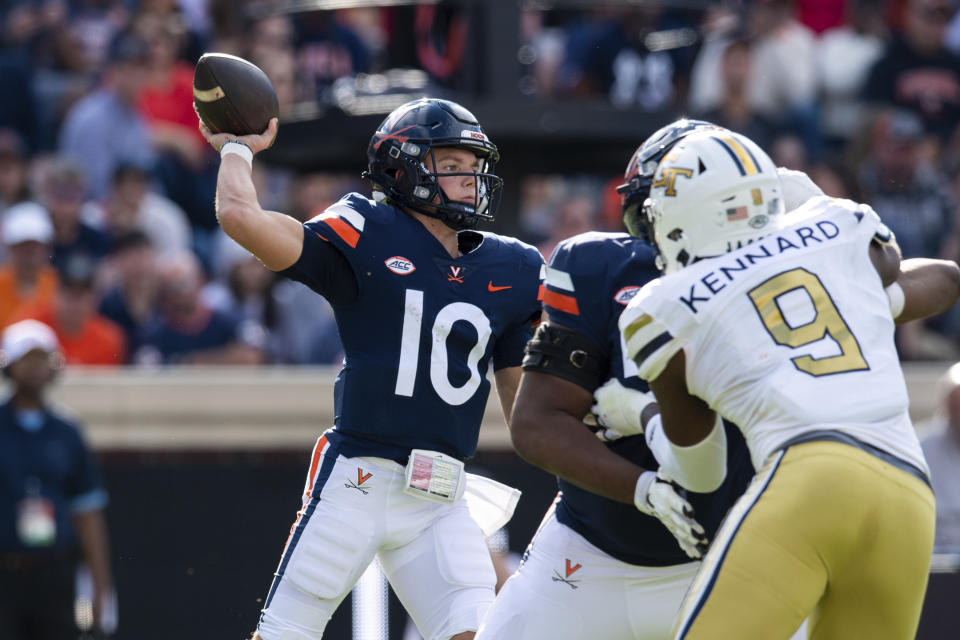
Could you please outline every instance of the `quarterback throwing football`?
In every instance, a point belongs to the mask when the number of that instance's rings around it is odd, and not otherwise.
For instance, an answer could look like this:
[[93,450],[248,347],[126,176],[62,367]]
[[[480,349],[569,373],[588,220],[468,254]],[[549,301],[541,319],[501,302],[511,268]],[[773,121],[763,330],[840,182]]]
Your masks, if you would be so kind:
[[269,146],[278,127],[275,119],[261,136],[204,135],[221,154],[216,213],[224,231],[271,269],[303,282],[328,299],[334,309],[346,356],[335,386],[336,425],[317,440],[299,510],[265,603],[256,636],[265,640],[320,639],[329,618],[375,556],[426,640],[471,639],[494,596],[495,574],[480,526],[473,520],[463,496],[467,479],[462,462],[474,454],[490,386],[486,373],[492,363],[503,410],[509,415],[520,374],[522,351],[540,311],[538,296],[542,258],[536,249],[513,239],[471,230],[482,220],[492,220],[502,184],[494,172],[499,153],[471,113],[454,102],[425,98],[396,108],[369,141],[367,175],[373,186],[373,199],[353,192],[307,223],[259,207],[251,176],[251,155]]

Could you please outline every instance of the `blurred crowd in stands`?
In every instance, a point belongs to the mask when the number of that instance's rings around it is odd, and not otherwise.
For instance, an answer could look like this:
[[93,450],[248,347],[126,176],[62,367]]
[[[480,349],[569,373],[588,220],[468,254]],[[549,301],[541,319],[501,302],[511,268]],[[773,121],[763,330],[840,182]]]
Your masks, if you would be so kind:
[[[222,51],[244,56],[264,69],[277,89],[282,115],[309,104],[335,101],[337,83],[398,69],[421,69],[433,86],[460,92],[472,86],[462,76],[473,49],[467,49],[473,3],[282,12],[281,3],[222,0],[13,0],[0,7],[0,327],[22,318],[39,318],[57,330],[68,364],[261,363],[335,363],[341,355],[333,314],[321,297],[268,271],[218,230],[212,206],[218,160],[197,131],[192,104],[192,65],[203,51]],[[517,48],[518,96],[530,100],[601,101],[651,114],[640,138],[681,114],[706,119],[746,134],[770,151],[778,165],[807,171],[827,194],[870,203],[895,232],[905,255],[960,259],[960,14],[957,0],[747,0],[723,3],[521,3]],[[537,244],[546,258],[560,239],[590,229],[621,230],[615,175],[528,175],[519,186],[521,211],[500,213],[517,217],[522,239]],[[354,175],[286,170],[257,163],[255,175],[263,206],[307,220],[348,191],[366,189]],[[960,358],[960,311],[902,328],[897,338],[903,359]]]

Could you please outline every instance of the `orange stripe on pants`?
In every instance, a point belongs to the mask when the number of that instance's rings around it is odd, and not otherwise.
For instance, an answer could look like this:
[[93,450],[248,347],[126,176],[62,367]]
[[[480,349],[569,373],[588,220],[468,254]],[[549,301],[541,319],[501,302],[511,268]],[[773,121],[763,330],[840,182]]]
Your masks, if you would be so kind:
[[300,521],[310,497],[316,477],[323,451],[328,443],[326,436],[321,436],[318,440],[313,451],[307,481],[305,485],[303,504],[300,510],[298,510],[296,518],[290,529],[287,540],[284,546],[284,554],[296,527]]

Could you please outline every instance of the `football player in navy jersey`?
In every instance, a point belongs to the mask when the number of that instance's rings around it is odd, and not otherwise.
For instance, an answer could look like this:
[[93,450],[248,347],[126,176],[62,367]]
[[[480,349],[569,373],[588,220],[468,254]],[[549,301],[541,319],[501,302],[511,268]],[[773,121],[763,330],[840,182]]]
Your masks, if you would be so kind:
[[[596,638],[667,638],[684,595],[697,572],[703,552],[730,506],[743,493],[754,473],[745,441],[736,428],[727,424],[728,452],[726,481],[711,494],[687,493],[657,470],[659,466],[642,435],[639,411],[653,399],[625,351],[618,325],[619,315],[641,286],[659,276],[650,244],[629,234],[588,232],[563,241],[554,252],[547,267],[544,301],[547,318],[527,348],[523,376],[511,424],[512,440],[521,457],[557,475],[560,492],[530,545],[520,569],[502,588],[478,635],[478,640],[517,638],[529,640]],[[679,120],[652,134],[637,150],[626,169],[626,183],[620,188],[626,224],[648,195],[657,162],[689,132],[715,126],[703,121]],[[600,423],[596,434],[584,427],[583,417],[589,414]]]
[[[503,523],[474,522],[463,493],[471,494],[462,462],[474,455],[490,384],[486,375],[491,362],[503,410],[509,416],[519,380],[523,348],[540,313],[538,297],[543,260],[536,249],[513,239],[471,230],[481,221],[493,219],[502,183],[495,173],[498,151],[469,110],[446,100],[422,99],[398,107],[383,122],[369,143],[367,177],[373,186],[373,199],[353,192],[304,225],[283,214],[260,209],[251,176],[251,155],[269,147],[277,131],[276,119],[262,135],[237,137],[201,130],[222,158],[217,191],[217,215],[223,230],[271,269],[303,282],[328,299],[334,309],[346,356],[335,386],[335,426],[318,439],[309,469],[301,508],[288,539],[254,637],[269,640],[318,639],[335,609],[376,556],[397,594],[427,640],[471,639],[494,596],[495,575],[482,533]],[[504,487],[502,518],[510,517],[517,493]]]

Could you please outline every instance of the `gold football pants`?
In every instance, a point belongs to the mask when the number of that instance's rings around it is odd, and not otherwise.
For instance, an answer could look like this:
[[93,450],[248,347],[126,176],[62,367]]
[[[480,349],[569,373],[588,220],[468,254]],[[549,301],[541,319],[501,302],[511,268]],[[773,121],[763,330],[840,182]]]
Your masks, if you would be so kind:
[[731,510],[686,597],[672,637],[687,640],[715,639],[772,640],[787,639],[809,615],[808,638],[819,640],[849,640],[855,638],[902,640],[915,638],[927,582],[934,535],[935,509],[933,492],[921,479],[856,447],[835,442],[818,441],[795,445],[773,454],[742,497]]

